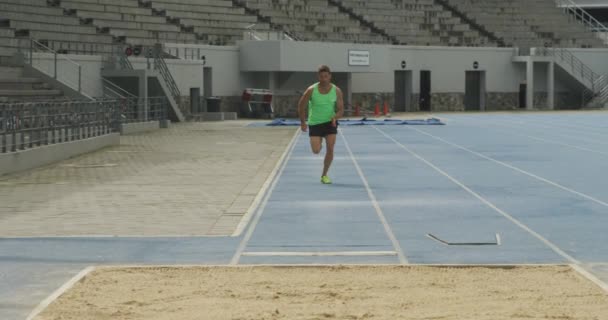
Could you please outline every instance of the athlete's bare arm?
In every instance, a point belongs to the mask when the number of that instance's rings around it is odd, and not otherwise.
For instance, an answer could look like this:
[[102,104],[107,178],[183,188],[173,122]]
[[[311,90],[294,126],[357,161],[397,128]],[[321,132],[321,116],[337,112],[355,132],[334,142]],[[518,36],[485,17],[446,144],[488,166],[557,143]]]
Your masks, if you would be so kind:
[[337,110],[335,118],[336,120],[343,117],[344,111],[344,103],[342,90],[336,86],[337,98]]
[[312,90],[313,88],[311,85],[304,93],[300,99],[298,103],[298,113],[301,123],[301,127],[302,131],[306,132],[307,130],[306,117],[307,113],[306,110],[312,94]]
[[341,89],[336,86],[335,89],[336,87],[337,102],[336,100],[337,111],[331,122],[334,127],[337,126],[337,120],[343,117],[344,109],[343,94],[341,90]]

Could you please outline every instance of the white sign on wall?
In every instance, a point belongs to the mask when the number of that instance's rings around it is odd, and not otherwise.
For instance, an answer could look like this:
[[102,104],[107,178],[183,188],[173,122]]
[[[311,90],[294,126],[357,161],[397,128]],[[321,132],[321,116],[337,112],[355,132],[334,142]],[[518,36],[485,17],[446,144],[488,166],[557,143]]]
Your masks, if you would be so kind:
[[349,66],[369,66],[370,64],[370,53],[369,51],[357,50],[349,50],[348,54],[349,60]]

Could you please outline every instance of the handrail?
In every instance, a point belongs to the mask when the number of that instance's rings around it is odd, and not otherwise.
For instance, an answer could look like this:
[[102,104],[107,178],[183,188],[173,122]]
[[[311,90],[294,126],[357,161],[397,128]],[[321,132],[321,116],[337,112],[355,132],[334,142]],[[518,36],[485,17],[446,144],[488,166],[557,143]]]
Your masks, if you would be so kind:
[[74,141],[119,132],[121,124],[157,120],[161,121],[167,119],[169,105],[166,96],[150,97],[144,100],[137,98],[101,99],[93,101],[74,100],[68,101],[51,100],[47,101],[21,102],[0,102],[0,155],[52,144]]
[[593,91],[595,92],[595,88],[594,86],[597,80],[600,76],[596,73],[589,67],[583,63],[580,59],[575,56],[567,49],[558,47],[552,48],[536,48],[536,52],[544,56],[552,56],[555,58],[560,58],[564,62],[569,65],[572,73],[580,75],[582,79],[586,80]]
[[102,81],[104,86],[104,91],[109,91],[113,93],[115,95],[112,97],[123,98],[134,98],[138,97],[134,95],[112,82],[102,77]]
[[[92,96],[83,91],[83,87],[82,66],[65,55],[61,54],[45,45],[34,39],[29,39],[29,47],[25,53],[20,45],[19,49],[25,57],[24,61],[34,68],[73,89],[85,97],[90,100],[95,100]],[[53,67],[52,71],[46,70],[40,66],[36,66],[34,62],[34,52],[41,49],[43,53],[48,53],[53,55]],[[73,83],[74,80],[69,79],[69,76],[65,77],[60,77],[59,72],[58,65],[60,61],[66,63],[78,69],[77,75],[71,74],[70,75],[77,78],[76,83]],[[62,68],[62,70],[69,70],[69,68]]]
[[165,62],[163,56],[163,46],[160,44],[156,44],[153,51],[154,53],[154,69],[158,70],[164,80],[172,95],[176,103],[180,104],[179,103],[180,97],[181,99],[181,94],[178,87]]
[[584,82],[585,88],[582,93],[582,99],[581,104],[585,106],[594,99],[599,99],[599,102],[603,103],[608,102],[608,76],[598,74],[585,64],[570,51],[564,48],[557,47],[555,48],[536,48],[536,53],[545,56],[551,56],[555,59],[559,59],[564,63],[570,67],[570,71],[572,75],[579,75]]
[[604,44],[608,44],[608,40],[601,37],[596,31],[604,32],[608,32],[608,27],[607,27],[595,18],[575,2],[572,0],[555,0],[557,6],[563,9],[570,16],[574,16],[575,20],[583,24],[585,28],[589,31],[594,32],[597,38],[601,39]]
[[118,63],[120,67],[121,70],[134,70],[133,66],[128,58],[127,54],[125,52],[125,46],[121,45],[118,45],[114,47],[114,52],[112,53],[118,57]]

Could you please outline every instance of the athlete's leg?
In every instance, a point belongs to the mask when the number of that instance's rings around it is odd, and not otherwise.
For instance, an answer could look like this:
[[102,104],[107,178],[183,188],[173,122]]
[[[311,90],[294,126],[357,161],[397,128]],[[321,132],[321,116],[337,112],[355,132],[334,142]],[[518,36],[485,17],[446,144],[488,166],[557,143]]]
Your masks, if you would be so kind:
[[318,136],[310,136],[310,143],[312,151],[315,154],[319,154],[322,148],[322,137]]
[[336,140],[336,134],[330,134],[326,136],[326,142],[327,148],[324,161],[324,165],[323,174],[322,176],[327,176],[328,172],[333,160],[334,156],[334,148]]

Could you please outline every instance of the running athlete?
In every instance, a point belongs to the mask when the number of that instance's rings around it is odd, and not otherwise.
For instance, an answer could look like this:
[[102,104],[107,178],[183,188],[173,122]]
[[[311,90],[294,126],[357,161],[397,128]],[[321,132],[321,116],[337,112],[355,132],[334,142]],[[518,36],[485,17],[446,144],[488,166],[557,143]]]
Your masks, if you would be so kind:
[[[332,184],[331,180],[328,176],[328,172],[334,157],[334,148],[336,140],[338,121],[343,115],[344,110],[343,95],[341,90],[335,85],[331,83],[331,72],[329,67],[325,65],[321,65],[318,69],[318,82],[309,87],[300,99],[298,106],[298,111],[301,122],[301,130],[309,133],[311,147],[313,154],[319,154],[322,148],[322,142],[324,137],[327,147],[321,179],[321,183],[326,184]],[[306,117],[306,108],[308,105],[308,117]]]

